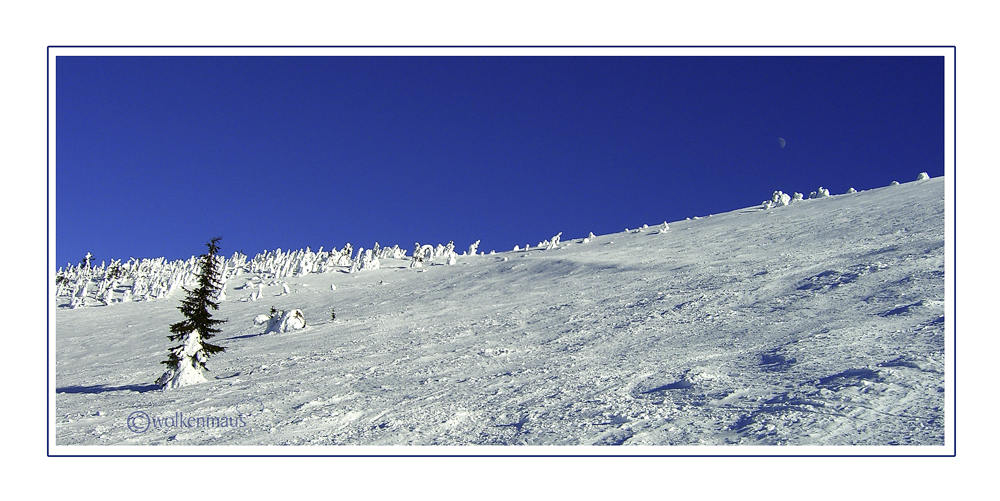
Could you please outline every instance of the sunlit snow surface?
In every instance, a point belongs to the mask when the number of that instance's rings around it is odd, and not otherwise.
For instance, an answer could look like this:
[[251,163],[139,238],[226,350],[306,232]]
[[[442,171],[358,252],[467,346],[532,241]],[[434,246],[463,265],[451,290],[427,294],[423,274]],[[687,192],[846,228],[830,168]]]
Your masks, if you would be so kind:
[[[267,286],[258,302],[240,302],[251,290],[236,290],[244,281],[231,279],[216,317],[229,319],[213,342],[227,349],[209,360],[208,382],[164,392],[152,384],[163,371],[169,325],[182,319],[177,307],[184,292],[159,300],[70,309],[60,300],[55,316],[55,433],[57,445],[151,444],[446,445],[479,444],[545,445],[838,444],[865,445],[943,445],[945,433],[945,302],[944,180],[934,179],[766,209],[757,207],[677,222],[633,232],[563,240],[558,248],[459,257],[455,266],[437,262],[409,269],[409,260],[384,259],[381,269],[350,274],[338,271],[287,278],[289,295],[278,285]],[[302,310],[308,323],[305,329],[264,335],[253,319],[271,308]],[[180,418],[224,418],[229,426],[175,426]],[[148,430],[133,432],[136,416],[149,416]]]

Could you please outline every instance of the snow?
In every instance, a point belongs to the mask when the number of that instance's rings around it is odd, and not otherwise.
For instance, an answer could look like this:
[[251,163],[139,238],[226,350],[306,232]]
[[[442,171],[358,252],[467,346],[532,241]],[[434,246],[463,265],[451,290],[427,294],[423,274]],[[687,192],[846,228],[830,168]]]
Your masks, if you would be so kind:
[[[153,386],[168,346],[168,325],[179,320],[179,295],[136,301],[156,284],[142,284],[132,301],[108,307],[96,299],[95,281],[72,282],[54,306],[55,393],[53,414],[56,445],[536,445],[711,446],[704,453],[742,454],[742,445],[905,445],[944,448],[951,417],[946,410],[946,336],[944,206],[943,177],[857,193],[796,201],[776,211],[749,207],[705,218],[664,223],[662,230],[587,237],[601,245],[550,245],[493,255],[468,254],[450,267],[433,246],[422,264],[405,257],[386,256],[377,268],[350,274],[337,272],[358,264],[335,251],[315,253],[302,276],[304,251],[270,253],[250,261],[227,260],[233,280],[225,291],[242,300],[221,302],[216,318],[228,318],[217,339],[227,350],[214,356],[205,382],[167,392]],[[125,422],[138,409],[150,416],[241,417],[248,425],[221,429],[160,427],[137,434]],[[302,327],[266,336],[253,321],[264,306],[284,310],[277,323]],[[181,265],[148,262],[183,283]]]

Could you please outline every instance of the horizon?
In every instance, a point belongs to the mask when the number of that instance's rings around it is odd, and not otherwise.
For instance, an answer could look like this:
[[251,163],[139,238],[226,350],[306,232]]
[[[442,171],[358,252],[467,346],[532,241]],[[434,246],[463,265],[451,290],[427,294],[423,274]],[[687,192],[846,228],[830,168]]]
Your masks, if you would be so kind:
[[100,261],[152,258],[184,259],[204,253],[204,242],[221,235],[221,255],[286,250],[398,245],[409,253],[415,242],[434,245],[453,241],[459,250],[480,239],[479,250],[501,252],[564,234],[564,240],[719,213],[759,204],[775,191],[808,193],[822,186],[837,194],[915,180],[919,172],[944,176],[944,58],[939,56],[379,56],[234,56],[58,56],[56,67],[56,267],[79,263],[88,251]]

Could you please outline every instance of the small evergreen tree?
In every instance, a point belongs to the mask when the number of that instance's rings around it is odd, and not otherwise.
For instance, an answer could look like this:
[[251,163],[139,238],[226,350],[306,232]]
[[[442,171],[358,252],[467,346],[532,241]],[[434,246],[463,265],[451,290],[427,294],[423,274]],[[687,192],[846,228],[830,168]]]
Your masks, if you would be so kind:
[[[184,289],[187,295],[178,308],[186,319],[171,325],[169,340],[182,343],[170,349],[168,360],[161,362],[169,369],[156,381],[160,386],[167,387],[181,386],[202,381],[201,372],[207,370],[205,363],[211,355],[222,352],[226,349],[206,342],[222,330],[215,327],[226,320],[213,319],[209,310],[218,310],[218,303],[214,301],[221,287],[218,265],[216,258],[219,250],[217,243],[222,237],[215,237],[207,245],[208,253],[200,256],[201,261],[198,273],[198,287],[193,290]],[[192,370],[196,373],[188,375]]]

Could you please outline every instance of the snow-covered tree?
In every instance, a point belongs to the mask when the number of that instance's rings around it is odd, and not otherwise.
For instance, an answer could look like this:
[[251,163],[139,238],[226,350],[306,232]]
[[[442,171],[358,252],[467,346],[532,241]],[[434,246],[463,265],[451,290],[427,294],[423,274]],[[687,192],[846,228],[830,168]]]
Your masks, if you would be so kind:
[[168,364],[168,369],[155,383],[165,389],[171,389],[194,384],[202,383],[207,381],[202,372],[207,357],[201,337],[197,330],[192,330],[183,337],[183,344],[172,349],[170,353],[170,360],[161,363]]
[[559,243],[562,232],[559,233],[552,237],[552,239],[545,242],[547,245],[543,246],[547,250],[553,250],[558,248]]
[[424,259],[422,247],[418,241],[415,245],[412,257],[411,258],[410,268],[422,267],[423,257]]
[[352,266],[353,262],[352,257],[353,252],[353,248],[351,244],[347,243],[341,251],[336,263],[339,266]]
[[457,255],[454,250],[455,248],[453,241],[449,241],[442,254],[442,256],[446,258],[448,265],[454,265],[457,261]]
[[468,255],[476,255],[480,241],[479,239],[469,246],[468,252]]
[[187,295],[178,308],[186,319],[171,325],[169,340],[182,343],[171,349],[167,360],[162,362],[168,369],[157,381],[160,386],[167,389],[205,381],[202,371],[207,370],[205,364],[211,355],[224,351],[224,347],[213,345],[206,342],[222,330],[215,327],[226,320],[214,319],[209,310],[218,310],[218,303],[212,299],[217,298],[220,288],[217,255],[219,248],[217,244],[221,237],[216,237],[207,243],[208,252],[200,257],[198,277],[198,287],[192,290],[184,289]]
[[[430,261],[433,261],[434,257],[437,257],[436,251],[435,247],[429,244],[426,244],[421,247],[421,250],[425,258]],[[439,246],[443,251],[443,246],[439,244],[438,248]]]
[[373,248],[363,251],[359,250],[358,256],[356,262],[360,270],[364,271],[380,269],[380,262],[377,256],[377,250]]

